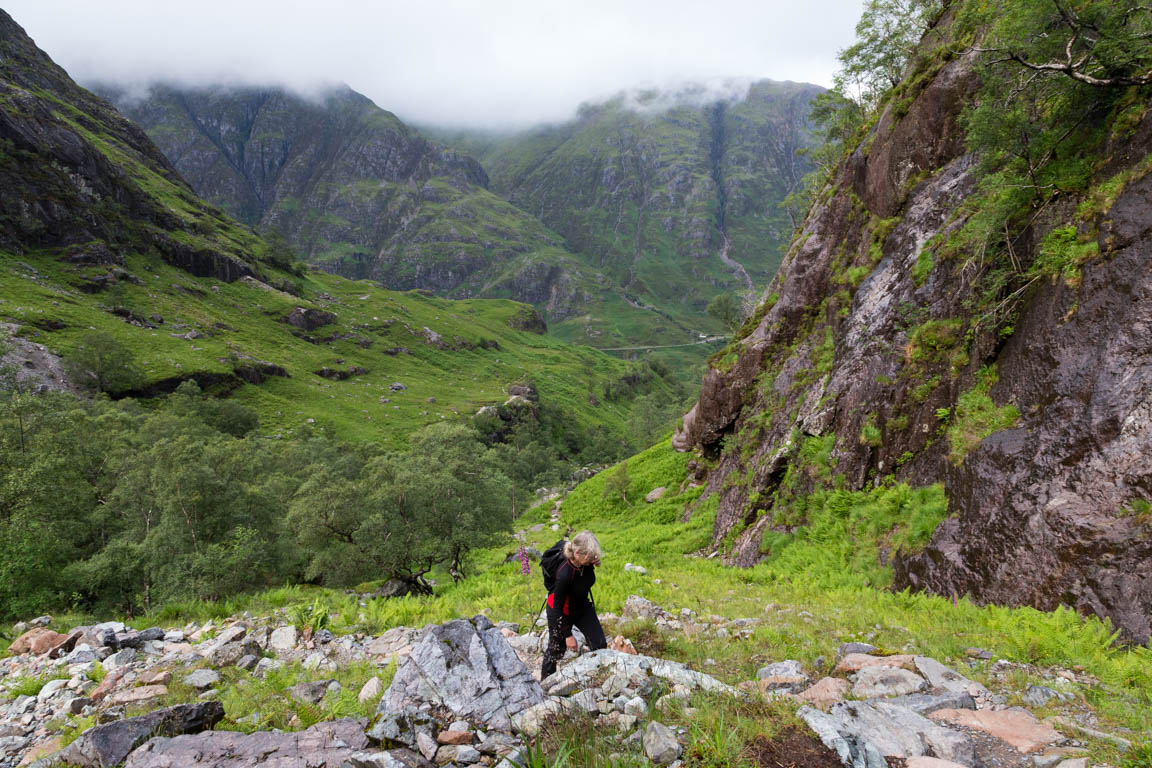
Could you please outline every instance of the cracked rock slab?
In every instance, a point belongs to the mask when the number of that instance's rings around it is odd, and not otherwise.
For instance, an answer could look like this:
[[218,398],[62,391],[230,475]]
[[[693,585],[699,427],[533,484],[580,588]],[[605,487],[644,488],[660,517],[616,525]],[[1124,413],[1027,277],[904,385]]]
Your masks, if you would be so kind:
[[512,717],[545,700],[544,691],[498,629],[482,615],[470,620],[456,620],[428,629],[414,645],[410,654],[400,667],[378,706],[377,713],[386,716],[393,713],[426,711],[450,711],[456,718],[506,731],[512,728]]
[[881,701],[867,702],[847,701],[834,705],[827,714],[810,707],[802,707],[798,713],[828,747],[837,752],[844,764],[853,768],[888,768],[887,757],[908,758],[922,756],[930,756],[971,766],[977,763],[975,744],[969,736],[942,726],[910,710]]
[[369,746],[361,724],[355,720],[337,720],[318,724],[300,732],[258,732],[250,734],[227,731],[212,731],[170,738],[154,738],[132,753],[124,764],[124,768],[185,768],[189,766],[211,766],[215,768],[295,768],[302,765],[311,768],[341,768],[352,756]]

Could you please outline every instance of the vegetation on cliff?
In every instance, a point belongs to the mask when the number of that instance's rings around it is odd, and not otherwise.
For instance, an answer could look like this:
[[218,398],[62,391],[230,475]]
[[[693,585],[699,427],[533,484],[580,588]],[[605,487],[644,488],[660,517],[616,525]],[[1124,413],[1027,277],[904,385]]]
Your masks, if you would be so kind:
[[[816,497],[838,485],[859,492],[898,481],[922,488],[945,482],[948,512],[918,545],[896,548],[896,584],[1054,609],[1062,605],[1111,617],[1127,640],[1145,641],[1152,630],[1152,605],[1134,573],[1149,563],[1146,531],[1118,511],[1146,498],[1147,462],[1138,458],[1150,378],[1136,340],[1148,314],[1126,298],[1147,291],[1144,200],[1150,150],[1148,8],[1135,3],[1020,1],[893,4],[877,0],[867,6],[858,42],[844,51],[838,89],[816,99],[813,114],[827,138],[806,188],[812,205],[779,275],[737,339],[714,357],[697,406],[685,416],[676,445],[697,448],[716,465],[708,485],[720,498],[712,544],[742,566],[773,555],[772,534],[781,522],[815,526],[816,521],[789,514],[791,498]],[[832,474],[800,473],[809,439],[827,440]],[[1110,582],[1108,587],[1080,587],[1080,579]],[[1118,464],[1104,456],[1134,457]]]

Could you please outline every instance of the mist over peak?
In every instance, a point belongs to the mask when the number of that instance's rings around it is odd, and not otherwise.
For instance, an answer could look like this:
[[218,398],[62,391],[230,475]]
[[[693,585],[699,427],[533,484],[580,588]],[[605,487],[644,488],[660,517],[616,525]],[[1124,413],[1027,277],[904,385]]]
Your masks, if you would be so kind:
[[[275,85],[312,98],[341,82],[409,122],[442,126],[511,130],[570,119],[580,103],[607,99],[625,89],[636,92],[637,108],[645,105],[645,89],[678,90],[676,83],[703,83],[724,93],[762,77],[828,85],[836,68],[835,53],[850,42],[861,4],[858,0],[824,0],[806,5],[720,0],[704,12],[695,2],[642,0],[623,4],[595,1],[571,7],[545,7],[527,0],[506,0],[494,7],[453,0],[416,4],[337,1],[323,9],[258,0],[242,3],[209,0],[193,5],[114,0],[99,4],[78,4],[64,0],[10,0],[7,8],[50,55],[81,82],[112,84],[138,92],[148,83],[160,81],[187,87],[226,84],[237,87]],[[677,98],[691,99],[691,88]]]

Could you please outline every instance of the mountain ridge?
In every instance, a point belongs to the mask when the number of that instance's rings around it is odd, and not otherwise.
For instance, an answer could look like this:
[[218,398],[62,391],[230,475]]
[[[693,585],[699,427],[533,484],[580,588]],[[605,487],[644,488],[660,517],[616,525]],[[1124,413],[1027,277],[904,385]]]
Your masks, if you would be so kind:
[[[507,135],[496,140],[501,149],[478,162],[467,156],[477,136],[424,130],[443,143],[427,140],[367,99],[346,89],[312,102],[279,89],[153,86],[147,98],[109,93],[125,113],[139,121],[201,192],[262,230],[279,229],[309,261],[349,277],[373,279],[397,289],[426,288],[450,297],[498,296],[527,301],[546,311],[552,330],[565,339],[605,347],[687,345],[721,329],[704,308],[718,292],[741,291],[772,276],[779,243],[762,248],[754,243],[765,227],[781,239],[785,217],[776,207],[801,171],[791,150],[809,140],[799,111],[816,87],[758,82],[727,119],[739,140],[722,159],[726,181],[719,184],[711,156],[728,143],[722,130],[714,136],[712,114],[725,108],[672,106],[630,116],[617,105],[587,105],[584,117],[556,129],[576,137],[580,146],[542,182],[552,203],[541,203],[495,181],[482,164],[497,157],[520,156],[527,172],[542,159],[531,147],[539,141],[532,133]],[[570,207],[554,203],[570,196],[570,172],[589,177],[602,174],[581,157],[591,137],[580,137],[586,126],[602,132],[593,115],[606,111],[637,138],[606,170],[621,193]],[[612,235],[602,214],[615,205],[626,219],[624,208],[639,208],[636,232],[626,235],[627,264],[618,247],[609,256],[587,246]],[[262,176],[238,182],[234,158],[263,158],[269,154],[277,160],[264,190]],[[781,141],[779,163],[761,168],[752,158],[748,136],[762,142]],[[670,129],[678,138],[661,161],[633,163],[625,157],[647,155]],[[684,347],[672,357],[684,373],[704,352]],[[778,91],[797,101],[783,118],[775,114]],[[670,193],[659,222],[643,212]],[[772,181],[786,160],[793,178],[785,183]],[[717,213],[716,189],[730,214]],[[594,232],[593,240],[577,236],[583,228]],[[353,160],[363,155],[376,160],[362,165]],[[551,210],[547,223],[534,214]],[[659,93],[639,96],[653,103]]]

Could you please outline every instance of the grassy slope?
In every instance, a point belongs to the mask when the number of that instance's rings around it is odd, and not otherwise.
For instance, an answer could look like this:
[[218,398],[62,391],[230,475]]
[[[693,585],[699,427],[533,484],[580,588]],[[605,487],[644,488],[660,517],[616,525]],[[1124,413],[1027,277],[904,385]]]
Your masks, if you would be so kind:
[[[675,453],[666,440],[628,461],[630,506],[602,494],[612,468],[579,485],[562,504],[563,521],[574,531],[588,527],[596,533],[607,551],[594,593],[601,613],[619,613],[628,595],[640,594],[672,611],[687,607],[700,614],[763,619],[747,642],[655,634],[649,627],[608,622],[610,631],[623,630],[643,651],[681,660],[732,683],[754,678],[756,669],[768,662],[794,657],[812,669],[819,658],[832,659],[840,642],[866,640],[883,648],[928,655],[954,665],[978,681],[989,681],[991,662],[969,662],[965,651],[973,646],[991,650],[995,657],[1045,668],[1082,668],[1100,681],[1095,687],[1076,687],[1099,717],[1103,730],[1130,729],[1138,734],[1152,730],[1152,655],[1147,648],[1121,649],[1111,646],[1111,629],[1096,618],[1083,618],[1068,610],[1045,613],[1034,609],[986,606],[924,594],[894,593],[884,589],[891,572],[877,560],[878,546],[895,538],[914,542],[921,536],[893,516],[893,495],[912,507],[907,512],[935,515],[936,489],[884,488],[871,493],[845,493],[822,511],[809,509],[809,527],[798,529],[785,552],[751,569],[735,569],[695,554],[710,542],[715,501],[700,498],[701,488],[680,489],[691,455]],[[304,587],[291,587],[215,604],[169,605],[161,614],[137,620],[139,626],[231,615],[243,610],[266,611],[317,599],[331,605],[335,630],[381,632],[393,626],[416,626],[484,612],[493,618],[524,622],[534,615],[544,594],[536,564],[526,577],[517,562],[502,562],[515,543],[475,554],[468,579],[452,585],[444,573],[435,597],[373,600],[361,607],[358,597]],[[1009,684],[1022,691],[1031,683],[1050,684],[1039,671],[1015,670]],[[525,543],[543,550],[560,536],[547,528],[523,534]],[[547,501],[517,521],[518,528],[546,522],[553,502]],[[1092,743],[1095,761],[1116,760],[1115,750],[1103,743]],[[669,488],[662,500],[645,504],[643,494],[661,485]],[[623,571],[625,561],[645,565],[648,575]],[[688,507],[695,509],[687,523],[681,518]]]
[[[143,286],[125,282],[94,296],[76,291],[72,285],[87,268],[75,271],[51,258],[0,254],[0,318],[22,325],[22,334],[59,352],[67,352],[89,328],[109,332],[135,350],[150,382],[196,372],[231,373],[234,355],[269,361],[285,367],[292,378],[272,377],[259,386],[243,385],[232,396],[258,410],[263,434],[292,433],[309,419],[345,438],[396,443],[422,425],[475,411],[479,406],[506,400],[502,387],[524,377],[536,378],[543,402],[570,408],[584,423],[616,430],[627,420],[628,404],[603,401],[593,408],[586,395],[623,374],[626,364],[586,347],[575,347],[552,337],[512,329],[507,321],[527,308],[505,300],[452,301],[418,294],[385,291],[368,284],[314,272],[303,281],[307,301],[242,282],[230,284],[195,278],[156,259],[138,255],[129,257],[126,268],[144,282]],[[310,333],[314,337],[348,334],[354,337],[316,345],[297,338],[280,319],[296,306],[319,306],[336,313],[339,321]],[[498,342],[500,349],[437,349],[423,337],[425,326],[441,334],[448,344],[457,336],[474,343],[486,339]],[[123,307],[144,317],[161,314],[165,322],[157,329],[138,328],[106,310]],[[362,365],[369,373],[336,383],[313,374],[323,366],[338,369]],[[398,380],[409,389],[391,393],[388,385]],[[387,355],[393,347],[406,347],[412,354]],[[191,340],[179,338],[193,330],[206,336]],[[59,331],[44,330],[53,321],[66,325]]]

